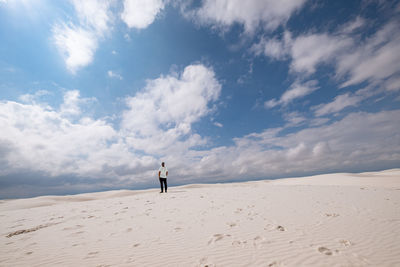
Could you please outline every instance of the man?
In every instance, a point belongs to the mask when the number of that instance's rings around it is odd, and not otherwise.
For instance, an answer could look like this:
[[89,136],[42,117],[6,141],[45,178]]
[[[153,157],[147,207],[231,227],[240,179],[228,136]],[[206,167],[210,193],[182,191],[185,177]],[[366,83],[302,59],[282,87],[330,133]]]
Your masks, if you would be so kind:
[[160,167],[159,170],[158,174],[161,187],[161,192],[159,193],[163,193],[163,184],[165,188],[165,192],[167,192],[167,181],[168,171],[167,167],[166,167],[164,162],[162,162]]

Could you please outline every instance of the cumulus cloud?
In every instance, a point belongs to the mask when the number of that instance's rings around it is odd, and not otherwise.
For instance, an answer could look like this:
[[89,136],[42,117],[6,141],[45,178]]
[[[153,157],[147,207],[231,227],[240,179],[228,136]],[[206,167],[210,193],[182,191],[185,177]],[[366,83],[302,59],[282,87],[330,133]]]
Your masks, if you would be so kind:
[[157,79],[148,81],[144,91],[139,93],[133,97],[128,98],[126,102],[129,108],[123,115],[122,126],[122,131],[126,133],[128,143],[134,148],[153,154],[164,154],[171,150],[177,150],[203,144],[204,140],[198,134],[191,134],[191,125],[199,120],[206,115],[213,111],[213,107],[209,105],[218,99],[222,87],[215,77],[213,70],[208,68],[203,65],[191,65],[186,67],[182,73],[177,76],[173,75],[163,76]]
[[98,46],[99,39],[103,38],[109,31],[111,20],[111,14],[109,10],[111,2],[110,0],[93,0],[83,1],[73,0],[72,3],[75,9],[79,21],[78,25],[71,23],[58,23],[53,26],[53,40],[63,56],[68,70],[74,73],[80,68],[86,66],[92,62],[94,54]]
[[88,0],[84,1],[76,0],[72,0],[72,2],[76,11],[81,24],[85,26],[94,30],[97,34],[101,36],[106,33],[109,29],[109,25],[111,21],[111,14],[109,9],[111,2],[110,0]]
[[245,1],[235,0],[205,0],[199,8],[191,9],[184,8],[184,15],[193,19],[203,25],[210,25],[221,29],[230,27],[235,24],[242,25],[246,33],[254,33],[257,28],[261,27],[267,30],[274,30],[280,25],[285,23],[295,11],[300,9],[307,0],[298,0],[280,1],[268,0],[264,1],[252,0]]
[[295,81],[285,93],[281,96],[279,100],[275,99],[272,99],[265,102],[264,105],[267,108],[271,108],[275,107],[279,105],[285,106],[287,105],[296,99],[301,98],[305,96],[310,94],[319,88],[317,85],[317,81],[315,80],[311,80],[304,83],[297,81]]
[[147,27],[152,24],[156,17],[164,8],[165,4],[163,0],[124,0],[124,9],[121,15],[121,19],[124,21],[129,28],[143,29]]
[[81,98],[80,94],[81,93],[77,90],[66,91],[63,97],[63,102],[61,105],[60,110],[60,114],[64,116],[73,116],[80,115],[82,111],[82,106],[84,106],[91,103],[92,102],[96,101],[96,98]]
[[74,73],[81,67],[85,66],[92,62],[94,53],[97,48],[98,44],[96,36],[90,31],[84,29],[80,27],[77,27],[70,25],[63,24],[54,26],[53,31],[53,36],[55,43],[63,56],[68,70]]
[[49,91],[45,90],[39,90],[32,94],[24,94],[20,96],[19,95],[19,100],[25,103],[35,103],[43,96],[52,94]]
[[101,151],[107,148],[105,140],[115,137],[115,132],[112,127],[102,120],[93,120],[88,118],[82,117],[79,123],[74,123],[62,114],[64,112],[51,109],[46,109],[41,106],[33,104],[22,104],[10,101],[5,102],[1,102],[0,108],[2,133],[1,140],[14,148],[5,155],[1,155],[10,167],[6,169],[2,169],[2,175],[9,174],[14,172],[37,171],[43,172],[47,175],[75,174],[84,175],[93,175],[93,171],[97,170],[97,174],[102,169],[100,164],[90,160],[93,156],[96,157],[97,151]]

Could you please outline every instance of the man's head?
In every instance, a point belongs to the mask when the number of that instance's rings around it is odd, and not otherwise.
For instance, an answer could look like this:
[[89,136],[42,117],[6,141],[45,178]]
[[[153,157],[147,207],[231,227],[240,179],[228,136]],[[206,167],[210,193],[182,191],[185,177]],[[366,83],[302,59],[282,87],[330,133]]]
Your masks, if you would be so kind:
[[163,162],[161,164],[163,168],[165,165],[165,163]]

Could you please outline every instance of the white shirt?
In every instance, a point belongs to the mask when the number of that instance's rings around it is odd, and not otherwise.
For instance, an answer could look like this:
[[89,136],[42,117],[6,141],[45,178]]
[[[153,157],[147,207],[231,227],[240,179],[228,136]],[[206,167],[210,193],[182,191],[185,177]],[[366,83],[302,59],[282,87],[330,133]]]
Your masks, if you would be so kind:
[[161,179],[162,178],[167,178],[167,174],[166,174],[168,171],[167,167],[162,167],[162,165],[159,169]]

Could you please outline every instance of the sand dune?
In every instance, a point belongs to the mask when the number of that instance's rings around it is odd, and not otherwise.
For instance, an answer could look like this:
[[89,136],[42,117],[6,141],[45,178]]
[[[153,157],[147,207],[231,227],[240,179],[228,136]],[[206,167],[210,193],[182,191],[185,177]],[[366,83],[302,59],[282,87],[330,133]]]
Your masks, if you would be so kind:
[[400,169],[381,172],[356,174],[333,174],[280,180],[208,185],[190,185],[170,188],[168,194],[159,194],[157,189],[131,191],[125,190],[66,196],[47,196],[28,199],[0,201],[0,266],[400,266]]

